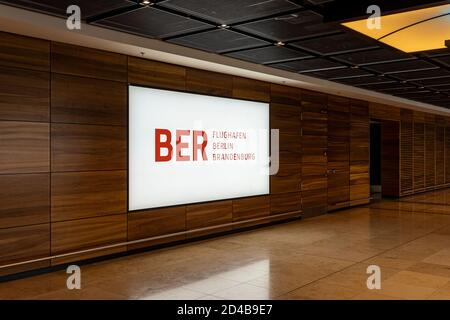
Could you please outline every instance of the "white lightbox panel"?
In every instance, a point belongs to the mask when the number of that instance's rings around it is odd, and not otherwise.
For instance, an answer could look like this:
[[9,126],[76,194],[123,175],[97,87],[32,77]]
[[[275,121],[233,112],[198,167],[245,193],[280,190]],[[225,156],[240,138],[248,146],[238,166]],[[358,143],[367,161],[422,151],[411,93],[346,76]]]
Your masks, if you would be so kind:
[[[129,87],[129,210],[137,210],[185,204],[269,194],[269,171],[268,162],[270,141],[269,104],[249,101],[133,86]],[[155,137],[164,145],[166,135],[156,136],[155,129],[169,130],[172,134],[171,141],[173,155],[170,161],[157,162],[154,155],[168,156],[168,148],[156,148]],[[201,149],[197,149],[197,161],[193,160],[193,131],[206,132],[207,142],[203,155]],[[189,130],[190,135],[181,135],[180,143],[187,143],[180,151],[181,156],[188,157],[189,161],[176,161],[176,130]],[[197,135],[196,140],[199,147],[203,141],[203,135]]]

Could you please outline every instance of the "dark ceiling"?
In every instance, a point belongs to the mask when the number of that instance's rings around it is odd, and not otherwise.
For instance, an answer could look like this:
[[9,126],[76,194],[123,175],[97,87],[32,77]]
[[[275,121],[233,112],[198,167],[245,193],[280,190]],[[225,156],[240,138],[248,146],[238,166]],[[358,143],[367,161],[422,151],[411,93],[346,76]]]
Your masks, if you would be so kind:
[[[159,39],[184,46],[195,48],[298,73],[440,106],[450,108],[450,49],[410,54],[404,53],[339,26],[335,23],[324,23],[324,14],[339,1],[346,9],[359,1],[320,0],[154,0],[151,5],[143,5],[131,0],[0,0],[1,3],[18,6],[59,16],[66,16],[65,11],[68,5],[75,4],[80,6],[84,20],[89,23],[126,32]],[[407,0],[398,2],[411,4],[418,1]]]

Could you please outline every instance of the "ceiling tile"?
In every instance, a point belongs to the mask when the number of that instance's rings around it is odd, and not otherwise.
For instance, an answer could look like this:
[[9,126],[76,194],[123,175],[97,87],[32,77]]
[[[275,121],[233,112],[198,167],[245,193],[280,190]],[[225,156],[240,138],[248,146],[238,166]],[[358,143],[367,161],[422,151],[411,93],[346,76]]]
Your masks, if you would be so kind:
[[259,46],[268,45],[269,43],[255,38],[246,36],[236,32],[229,30],[218,29],[215,30],[199,33],[177,38],[169,40],[170,42],[186,46],[213,52],[221,52],[226,51],[246,49]]
[[188,32],[204,30],[211,27],[210,25],[190,19],[185,17],[162,11],[152,7],[142,7],[142,8],[106,19],[97,21],[96,24],[109,27],[120,30],[142,35],[159,38],[168,37]]
[[337,30],[329,25],[322,23],[322,16],[312,11],[303,11],[298,13],[280,16],[273,18],[262,20],[240,25],[236,27],[237,29],[277,41],[286,41],[330,33],[337,32]]
[[36,10],[60,16],[67,17],[66,11],[68,6],[73,5],[77,5],[80,7],[82,16],[83,19],[109,11],[124,7],[131,6],[137,4],[134,1],[122,0],[50,0],[0,0],[1,3],[9,4],[29,9]]
[[287,62],[274,64],[270,65],[273,67],[287,70],[297,72],[309,72],[323,70],[331,69],[346,68],[338,63],[330,61],[325,59],[319,58],[313,58],[315,59],[310,59],[294,61]]
[[392,76],[401,80],[413,81],[417,80],[428,79],[443,77],[450,77],[450,71],[449,71],[442,69],[434,69],[432,70],[425,70],[409,72],[395,74],[395,75]]
[[358,65],[367,65],[395,61],[416,59],[412,56],[407,54],[392,50],[384,49],[375,49],[377,50],[364,51],[353,53],[343,54],[335,57],[336,59],[353,64]]
[[450,67],[450,55],[446,55],[448,56],[443,56],[435,58],[434,60],[436,60],[436,61],[441,63],[447,66],[448,67]]
[[253,62],[258,63],[264,64],[277,62],[296,59],[307,58],[312,56],[300,51],[289,49],[284,47],[280,47],[272,45],[272,46],[254,49],[240,51],[231,53],[225,55],[232,57]]
[[402,84],[397,82],[392,82],[394,83],[381,83],[366,85],[362,84],[357,86],[359,87],[370,90],[381,91],[385,91],[397,89],[411,87],[409,88],[413,87],[413,86],[409,84],[409,85]]
[[416,83],[420,85],[428,87],[429,86],[438,86],[445,85],[450,83],[450,77],[444,77],[442,78],[435,78],[420,80],[414,80],[414,83]]
[[422,60],[410,60],[406,61],[394,62],[389,63],[372,65],[367,67],[367,68],[376,72],[387,74],[391,74],[398,73],[407,72],[420,70],[437,69],[438,67],[432,64]]
[[370,73],[360,69],[346,68],[344,69],[336,69],[319,71],[310,73],[308,75],[326,79],[334,79],[344,78],[359,77],[370,76],[374,75]]
[[289,1],[283,0],[272,0],[268,1],[254,0],[169,0],[159,3],[158,5],[168,8],[180,11],[187,14],[209,20],[221,24],[232,24],[238,22],[259,18],[301,8],[302,7]]
[[365,77],[359,77],[353,78],[339,79],[335,81],[350,85],[367,85],[381,83],[390,83],[394,82],[393,80],[380,76],[369,76]]
[[378,46],[375,41],[367,40],[349,33],[345,33],[341,34],[331,35],[315,39],[303,40],[290,43],[291,45],[299,48],[309,50],[316,53],[324,55],[328,55],[332,54],[343,53],[356,50],[377,48]]

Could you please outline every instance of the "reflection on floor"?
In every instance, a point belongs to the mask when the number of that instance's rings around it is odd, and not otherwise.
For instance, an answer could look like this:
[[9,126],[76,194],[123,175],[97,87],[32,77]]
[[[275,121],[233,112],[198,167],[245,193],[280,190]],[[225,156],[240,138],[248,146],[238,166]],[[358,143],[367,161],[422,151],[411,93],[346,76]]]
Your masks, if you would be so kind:
[[[450,191],[443,190],[397,200],[381,201],[366,207],[361,207],[313,218],[185,245],[107,261],[82,267],[82,290],[70,290],[66,288],[66,273],[62,271],[4,283],[0,283],[0,299],[218,299],[450,299]],[[378,265],[381,269],[381,290],[369,290],[366,284],[368,276],[366,270],[369,265]]]

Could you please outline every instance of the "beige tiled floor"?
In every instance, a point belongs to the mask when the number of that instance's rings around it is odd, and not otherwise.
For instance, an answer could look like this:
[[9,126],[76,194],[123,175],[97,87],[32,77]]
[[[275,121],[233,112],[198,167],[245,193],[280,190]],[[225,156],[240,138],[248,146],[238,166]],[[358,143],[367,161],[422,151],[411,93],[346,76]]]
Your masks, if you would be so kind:
[[[82,289],[69,291],[66,287],[66,274],[62,271],[8,282],[0,283],[0,299],[7,299],[344,299],[450,299],[450,189],[394,200],[384,201],[367,206],[337,212],[314,218],[292,222],[179,246],[82,266]],[[368,290],[366,283],[368,276],[366,270],[369,265],[378,265],[381,269],[381,290]]]

